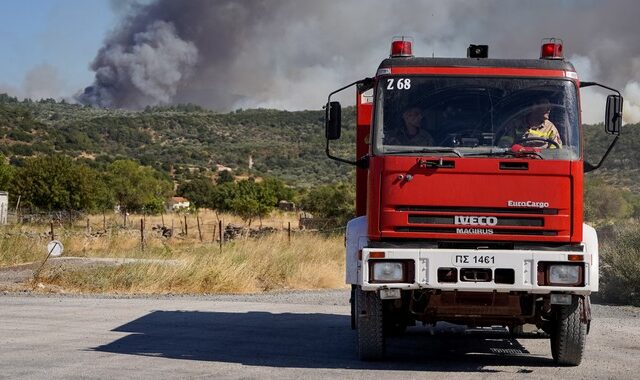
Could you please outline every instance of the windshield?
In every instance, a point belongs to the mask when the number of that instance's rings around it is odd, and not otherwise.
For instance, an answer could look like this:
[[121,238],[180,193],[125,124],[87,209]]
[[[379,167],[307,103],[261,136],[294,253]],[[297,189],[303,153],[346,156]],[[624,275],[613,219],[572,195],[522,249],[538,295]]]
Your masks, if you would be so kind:
[[377,90],[374,137],[374,154],[425,154],[471,156],[510,154],[515,151],[530,152],[533,158],[574,160],[579,158],[578,107],[576,89],[573,83],[567,80],[528,79],[516,78],[471,78],[457,77],[401,76],[380,78]]

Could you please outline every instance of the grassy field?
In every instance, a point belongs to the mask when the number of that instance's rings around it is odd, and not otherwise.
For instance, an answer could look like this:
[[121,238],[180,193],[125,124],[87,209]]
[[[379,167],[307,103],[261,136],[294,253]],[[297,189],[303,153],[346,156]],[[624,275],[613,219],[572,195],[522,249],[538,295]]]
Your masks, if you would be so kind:
[[[162,223],[161,217],[147,218],[143,250],[140,229],[122,228],[123,221],[113,216],[105,220],[106,230],[102,230],[103,216],[89,217],[89,230],[85,221],[76,222],[73,226],[54,226],[54,232],[65,246],[65,257],[154,259],[118,265],[48,265],[36,280],[50,289],[68,292],[169,293],[177,294],[194,293],[243,293],[285,289],[316,289],[344,287],[344,241],[342,236],[330,236],[314,233],[297,231],[297,221],[293,220],[296,215],[283,213],[265,220],[263,224],[281,230],[260,238],[240,238],[224,243],[221,250],[218,241],[214,241],[213,228],[218,224],[213,215],[200,215],[201,232],[207,234],[201,243],[195,216],[187,216],[188,234],[184,234],[184,226],[176,227],[179,218],[184,224],[184,216],[172,218],[175,230],[173,238],[164,238],[149,226]],[[0,240],[0,267],[42,261],[46,254],[46,245],[50,239],[47,233],[51,226],[23,225],[3,228]],[[239,221],[227,215],[222,215],[225,224]],[[290,240],[287,232],[288,222],[292,222],[292,235]],[[128,220],[134,220],[139,228],[140,216],[130,216]],[[171,224],[171,217],[165,216],[165,225]]]
[[[54,233],[65,247],[64,257],[84,257],[90,265],[48,265],[33,285],[44,284],[36,288],[45,291],[179,294],[194,293],[244,293],[286,289],[319,289],[344,287],[344,242],[342,234],[330,235],[299,231],[295,213],[275,213],[262,224],[278,230],[261,238],[242,237],[224,243],[221,251],[218,240],[218,218],[229,224],[243,225],[237,217],[204,213],[197,216],[187,215],[187,232],[184,226],[184,215],[146,217],[139,215],[130,215],[125,229],[123,217],[114,215],[95,215],[83,220],[76,221],[73,225],[54,224]],[[640,222],[630,221],[599,225],[601,285],[596,299],[606,302],[640,305]],[[50,225],[26,225],[0,226],[0,269],[32,262],[34,267],[46,257],[46,246],[50,239]],[[164,218],[164,226],[174,227],[173,236],[166,239],[150,227],[162,224]],[[111,264],[91,263],[91,258],[134,259],[126,263]],[[143,248],[140,227],[141,218],[145,224]],[[290,223],[293,228],[290,241],[287,229]],[[197,227],[200,220],[200,234]]]

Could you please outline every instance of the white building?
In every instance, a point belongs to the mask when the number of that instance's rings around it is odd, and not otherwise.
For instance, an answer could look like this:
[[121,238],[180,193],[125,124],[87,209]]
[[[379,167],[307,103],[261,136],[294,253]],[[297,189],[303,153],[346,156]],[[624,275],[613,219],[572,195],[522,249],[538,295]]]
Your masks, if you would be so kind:
[[231,172],[232,170],[232,168],[225,166],[221,164],[216,164],[216,171],[218,172],[227,171]]
[[0,225],[2,225],[7,224],[8,212],[9,207],[8,198],[8,193],[4,191],[0,191]]
[[177,210],[189,208],[190,204],[190,201],[183,197],[173,197],[169,200],[168,205],[171,210]]

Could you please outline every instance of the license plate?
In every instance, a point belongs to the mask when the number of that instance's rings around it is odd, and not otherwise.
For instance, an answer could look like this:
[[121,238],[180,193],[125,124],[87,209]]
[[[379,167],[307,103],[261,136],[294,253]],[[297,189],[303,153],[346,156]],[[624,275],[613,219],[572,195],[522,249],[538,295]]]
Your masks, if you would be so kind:
[[468,254],[460,254],[452,256],[453,265],[458,266],[491,266],[496,264],[495,255]]
[[397,299],[401,298],[401,293],[400,289],[380,289],[380,299]]

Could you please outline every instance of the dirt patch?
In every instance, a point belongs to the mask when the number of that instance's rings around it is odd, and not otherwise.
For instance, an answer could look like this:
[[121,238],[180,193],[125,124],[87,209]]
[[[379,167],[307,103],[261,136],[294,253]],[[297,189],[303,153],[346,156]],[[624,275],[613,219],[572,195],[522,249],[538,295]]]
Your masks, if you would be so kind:
[[30,264],[25,264],[8,267],[0,268],[0,290],[9,291],[16,291],[25,290],[27,284],[31,279],[35,270],[37,269],[38,265],[37,263],[28,263]]

